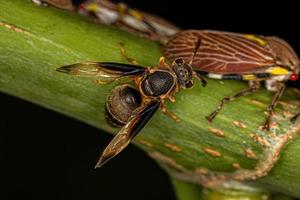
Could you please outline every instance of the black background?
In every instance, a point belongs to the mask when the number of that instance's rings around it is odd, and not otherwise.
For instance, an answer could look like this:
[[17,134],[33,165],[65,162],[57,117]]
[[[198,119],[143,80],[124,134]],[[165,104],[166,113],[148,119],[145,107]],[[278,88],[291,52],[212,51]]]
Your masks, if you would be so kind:
[[[142,152],[134,146],[129,146],[124,152],[101,169],[95,170],[93,168],[101,149],[110,141],[111,136],[87,125],[19,99],[0,93],[0,109],[1,113],[0,126],[1,167],[5,167],[1,172],[6,179],[0,178],[5,184],[5,198],[0,199],[14,199],[18,198],[27,199],[94,199],[134,199],[175,199],[171,185],[166,174],[151,160]],[[269,3],[265,2],[243,1],[221,3],[215,0],[205,1],[198,1],[186,0],[182,1],[152,0],[127,0],[126,3],[132,6],[164,17],[185,29],[211,29],[279,36],[290,42],[297,52],[300,52],[299,8],[294,1],[281,1]],[[290,85],[296,86],[300,82]]]

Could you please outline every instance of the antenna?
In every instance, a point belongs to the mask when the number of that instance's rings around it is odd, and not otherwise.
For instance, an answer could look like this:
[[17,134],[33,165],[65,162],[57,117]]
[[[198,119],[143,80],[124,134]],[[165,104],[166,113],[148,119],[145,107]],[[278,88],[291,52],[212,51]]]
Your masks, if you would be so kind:
[[195,47],[192,53],[190,60],[189,65],[192,65],[194,59],[200,47],[201,43],[201,42],[200,38],[198,38],[195,44]]

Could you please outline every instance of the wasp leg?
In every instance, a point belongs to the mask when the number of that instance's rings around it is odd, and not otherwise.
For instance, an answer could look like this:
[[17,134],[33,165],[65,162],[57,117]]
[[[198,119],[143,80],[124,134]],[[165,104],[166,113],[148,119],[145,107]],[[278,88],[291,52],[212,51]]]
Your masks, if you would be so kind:
[[121,41],[119,44],[118,42],[120,49],[121,55],[125,58],[127,62],[134,65],[138,65],[138,62],[135,60],[127,56],[127,54],[123,43]]
[[171,69],[171,66],[168,64],[167,64],[164,56],[161,56],[159,59],[159,65],[160,67],[164,67],[170,69]]
[[277,86],[277,91],[274,97],[270,106],[268,107],[267,112],[268,112],[267,115],[266,120],[263,126],[263,129],[266,130],[270,130],[270,128],[271,118],[274,112],[274,110],[280,98],[283,94],[284,91],[286,87],[285,84],[279,83],[278,81]]
[[292,117],[290,121],[293,123],[297,120],[298,117],[300,117],[300,113],[296,114],[296,115]]
[[165,105],[164,101],[162,101],[161,105],[161,109],[163,113],[172,119],[176,122],[178,122],[176,123],[180,122],[180,118],[177,116],[172,112],[168,111]]
[[175,101],[176,101],[174,96],[168,96],[168,100],[169,98],[170,102],[175,103]]
[[214,111],[208,116],[206,118],[209,122],[213,122],[212,121],[221,110],[223,108],[224,104],[228,103],[235,100],[240,97],[249,95],[255,92],[259,89],[260,85],[258,81],[254,81],[252,85],[251,85],[247,88],[239,92],[232,96],[226,97],[221,100],[216,110]]

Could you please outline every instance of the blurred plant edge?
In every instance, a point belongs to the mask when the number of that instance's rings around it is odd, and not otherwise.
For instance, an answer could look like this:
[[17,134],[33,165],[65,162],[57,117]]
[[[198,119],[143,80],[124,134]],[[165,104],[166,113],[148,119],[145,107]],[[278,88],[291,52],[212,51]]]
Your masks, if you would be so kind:
[[238,183],[236,183],[235,187],[226,188],[226,187],[210,189],[208,188],[202,188],[198,185],[191,183],[185,182],[177,179],[171,176],[172,183],[175,190],[176,196],[178,200],[294,200],[294,198],[285,195],[277,194],[271,194],[269,191],[255,188]]
[[[293,126],[288,122],[289,116],[299,109],[299,90],[289,89],[281,103],[274,121],[282,125],[272,134],[267,134],[256,129],[262,122],[264,118],[262,112],[273,96],[262,89],[258,94],[231,104],[223,111],[223,115],[217,119],[216,123],[210,124],[200,117],[208,113],[215,107],[215,103],[226,94],[230,94],[246,85],[235,82],[222,82],[210,80],[209,85],[203,89],[198,86],[191,91],[182,92],[178,95],[176,103],[170,107],[172,111],[178,113],[182,119],[182,123],[177,124],[160,113],[149,124],[135,142],[146,151],[156,160],[163,165],[167,165],[167,171],[174,175],[174,169],[182,179],[200,183],[212,183],[215,178],[220,176],[222,181],[232,176],[244,178],[247,174],[247,180],[263,178],[253,183],[263,187],[271,188],[276,191],[300,197],[300,175],[297,169],[300,162],[299,150],[300,140],[295,137],[299,131],[299,119]],[[1,64],[0,85],[1,91],[11,94],[65,114],[112,133],[117,131],[107,125],[103,116],[104,111],[105,97],[115,85],[96,87],[88,79],[66,76],[56,73],[55,69],[59,66],[87,60],[96,60],[124,62],[119,52],[117,44],[123,42],[129,55],[145,65],[155,65],[160,55],[160,48],[157,44],[108,27],[94,25],[68,12],[57,11],[58,9],[38,7],[28,1],[16,0],[13,2],[4,0],[0,5],[0,38],[6,38],[0,41]],[[244,114],[248,116],[247,121],[240,122],[240,108],[245,108]],[[293,139],[285,148],[278,163],[279,154],[286,143]],[[12,10],[19,15],[11,15]],[[166,128],[161,128],[162,123]],[[265,166],[264,170],[258,169]]]

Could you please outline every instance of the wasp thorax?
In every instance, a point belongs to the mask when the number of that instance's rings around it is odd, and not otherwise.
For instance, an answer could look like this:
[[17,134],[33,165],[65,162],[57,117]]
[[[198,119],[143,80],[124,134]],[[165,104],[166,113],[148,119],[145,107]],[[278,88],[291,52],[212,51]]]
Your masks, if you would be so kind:
[[137,90],[128,85],[123,85],[115,87],[107,97],[106,104],[106,115],[105,115],[107,122],[114,126],[121,126],[125,125],[128,121],[128,119],[132,116],[132,112],[142,105],[142,100],[140,92]]
[[188,64],[182,59],[177,59],[172,63],[172,67],[177,76],[178,80],[179,83],[181,87],[185,88],[189,88],[193,86],[193,72],[191,66]]
[[156,97],[161,95],[166,94],[173,88],[175,84],[174,82],[174,78],[170,72],[166,71],[161,71],[159,70],[145,77],[141,84],[141,88],[144,94],[144,95],[149,96]]

